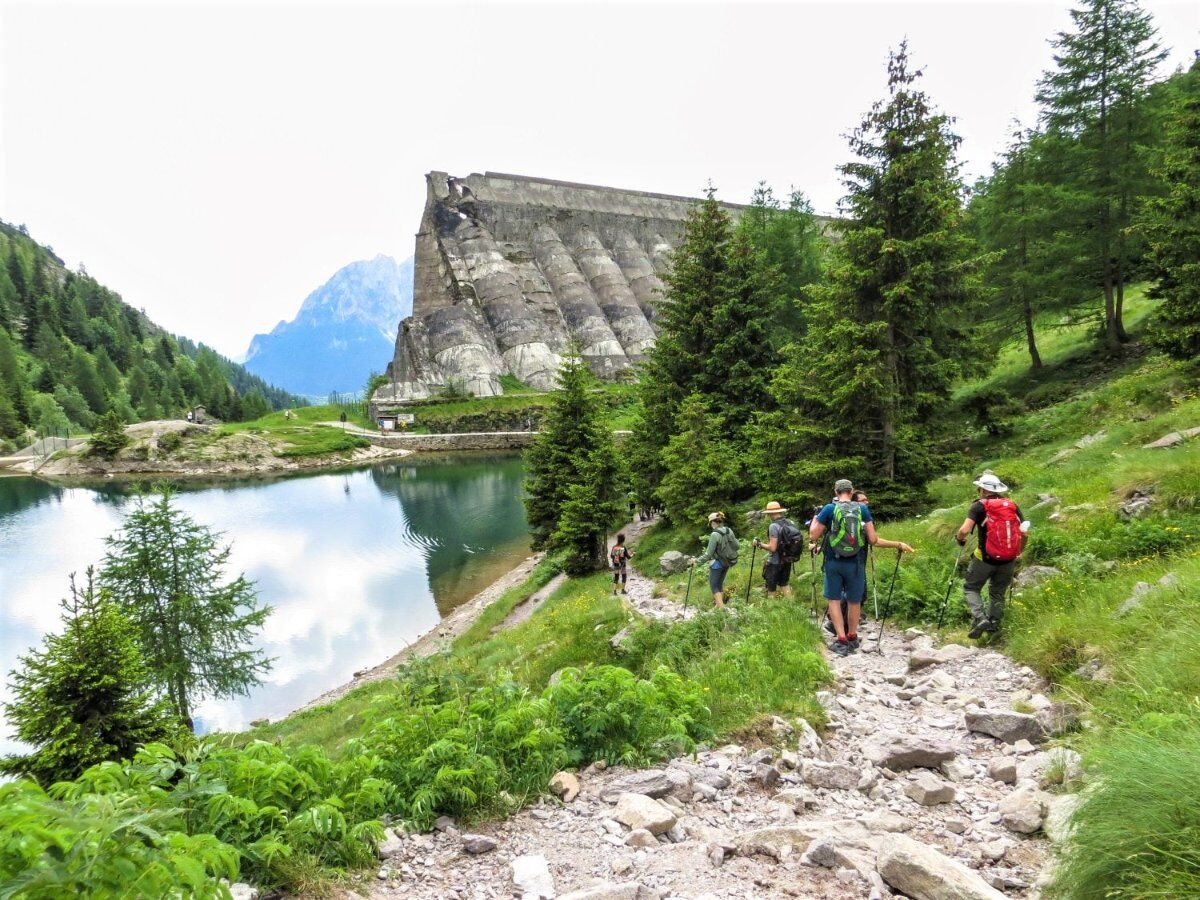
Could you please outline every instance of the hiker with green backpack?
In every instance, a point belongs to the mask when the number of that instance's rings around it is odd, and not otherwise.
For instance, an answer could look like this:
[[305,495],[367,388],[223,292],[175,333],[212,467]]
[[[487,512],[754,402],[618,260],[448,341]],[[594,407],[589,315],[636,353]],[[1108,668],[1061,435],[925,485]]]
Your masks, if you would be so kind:
[[[885,540],[877,535],[868,505],[853,500],[854,487],[848,479],[840,479],[835,484],[835,500],[823,507],[812,520],[809,534],[810,540],[821,545],[824,551],[824,594],[836,634],[831,650],[842,657],[858,649],[860,642],[857,632],[861,614],[861,605],[866,593],[867,546],[885,549],[893,548],[905,553],[915,552],[911,546],[902,542]],[[848,615],[843,617],[842,600],[847,602]]]
[[791,596],[790,577],[792,565],[803,557],[804,547],[802,534],[795,524],[785,516],[788,510],[776,501],[770,501],[763,511],[771,520],[768,530],[768,541],[764,543],[755,538],[754,547],[766,549],[767,553],[762,572],[768,597],[773,599],[780,590],[786,596]]
[[709,585],[717,608],[723,608],[725,604],[724,582],[729,571],[737,562],[739,549],[738,541],[733,531],[725,522],[724,513],[714,512],[707,517],[711,531],[705,553],[693,561],[693,565],[709,564]]

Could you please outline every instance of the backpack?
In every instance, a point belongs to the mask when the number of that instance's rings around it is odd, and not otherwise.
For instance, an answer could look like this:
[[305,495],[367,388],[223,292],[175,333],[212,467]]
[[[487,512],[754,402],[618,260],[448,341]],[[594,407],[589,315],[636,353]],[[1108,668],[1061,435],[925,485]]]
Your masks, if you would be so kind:
[[610,552],[610,559],[612,568],[617,569],[621,568],[628,556],[627,551],[624,545],[614,545]]
[[784,518],[778,521],[779,528],[776,539],[776,557],[780,563],[790,564],[799,561],[803,556],[805,549],[805,544],[801,533],[795,524],[788,519]]
[[717,532],[719,537],[715,552],[716,558],[727,568],[731,567],[737,563],[739,552],[739,544],[732,530],[726,526]]
[[985,523],[986,537],[983,552],[987,557],[998,562],[1007,562],[1015,559],[1021,552],[1023,539],[1016,505],[1010,498],[987,498],[982,501],[986,515]]
[[834,506],[832,525],[828,531],[827,545],[837,558],[855,558],[864,547],[863,536],[862,507],[859,503],[852,501],[837,501]]

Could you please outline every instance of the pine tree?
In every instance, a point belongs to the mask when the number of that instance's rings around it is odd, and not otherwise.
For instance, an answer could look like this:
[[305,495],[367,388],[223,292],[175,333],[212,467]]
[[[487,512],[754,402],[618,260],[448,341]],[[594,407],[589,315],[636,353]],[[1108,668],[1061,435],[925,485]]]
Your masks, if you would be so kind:
[[162,688],[178,717],[191,728],[195,700],[205,696],[224,697],[247,693],[271,667],[271,660],[253,646],[255,634],[272,610],[258,604],[255,587],[242,575],[228,581],[223,580],[232,547],[219,545],[219,534],[188,517],[173,502],[169,488],[164,485],[157,499],[140,498],[119,533],[107,539],[108,549],[100,575],[100,583],[137,626],[144,655],[157,684]]
[[105,348],[102,346],[97,348],[93,356],[96,372],[105,391],[110,394],[114,394],[121,390],[122,386],[121,374]]
[[5,393],[20,424],[30,424],[32,420],[27,377],[18,357],[16,343],[5,329],[0,328],[0,392]]
[[540,433],[526,453],[527,476],[525,505],[535,548],[547,546],[558,529],[560,517],[571,487],[586,480],[580,472],[586,467],[591,450],[608,440],[598,401],[591,390],[598,383],[574,347],[566,355],[559,373],[557,389],[553,392],[550,405],[543,420]]
[[18,739],[34,746],[33,753],[0,759],[0,772],[33,777],[46,786],[58,781],[74,779],[90,766],[104,761],[130,759],[141,744],[172,739],[180,731],[167,706],[154,698],[150,676],[138,646],[136,629],[116,605],[94,587],[93,572],[89,567],[83,589],[78,589],[72,576],[69,597],[63,600],[63,632],[46,636],[42,648],[23,657],[10,682],[13,697],[5,711]]
[[983,361],[970,328],[979,293],[975,278],[976,248],[963,226],[962,191],[954,155],[958,142],[945,115],[935,112],[916,84],[921,72],[910,71],[906,44],[888,58],[888,100],[877,102],[850,140],[856,159],[842,167],[848,192],[839,226],[844,239],[833,248],[830,283],[811,289],[809,331],[802,343],[792,346],[773,386],[781,414],[756,428],[756,455],[760,469],[790,471],[790,477],[823,496],[829,485],[813,480],[816,475],[838,470],[848,477],[866,476],[876,491],[898,503],[910,502],[931,473],[931,447],[955,377],[979,369]]
[[572,482],[568,485],[551,542],[552,546],[566,550],[566,569],[570,574],[579,575],[590,573],[605,564],[607,534],[618,524],[625,509],[622,472],[611,437],[604,429],[596,429],[593,444],[577,467]]
[[707,398],[695,393],[684,401],[677,416],[675,430],[661,454],[666,472],[657,492],[664,504],[667,517],[673,522],[683,524],[703,521],[709,512],[728,509],[745,486],[746,480],[738,446],[728,439],[729,430],[723,416],[714,412]]
[[1084,260],[1078,276],[1103,290],[1105,339],[1113,349],[1128,339],[1123,323],[1124,286],[1129,279],[1139,250],[1129,231],[1139,198],[1153,187],[1145,160],[1147,147],[1154,141],[1153,124],[1143,103],[1156,68],[1167,53],[1159,47],[1151,18],[1135,0],[1088,0],[1071,11],[1073,31],[1060,33],[1053,42],[1056,68],[1043,76],[1038,95],[1047,129],[1060,139],[1052,145],[1059,151],[1056,179],[1072,202],[1065,206],[1059,228],[1066,241],[1079,246]]
[[73,354],[71,369],[72,377],[72,383],[84,398],[93,413],[100,414],[106,411],[106,389],[97,372],[91,357],[83,348],[76,348]]
[[1180,359],[1200,358],[1200,64],[1199,60],[1179,79],[1166,127],[1166,143],[1157,174],[1163,185],[1163,194],[1147,203],[1139,224],[1148,241],[1149,268],[1155,282],[1150,295],[1163,301],[1153,322],[1152,341],[1159,348]]
[[129,444],[130,440],[124,429],[124,424],[115,410],[111,410],[99,418],[89,445],[88,454],[108,459],[113,459]]

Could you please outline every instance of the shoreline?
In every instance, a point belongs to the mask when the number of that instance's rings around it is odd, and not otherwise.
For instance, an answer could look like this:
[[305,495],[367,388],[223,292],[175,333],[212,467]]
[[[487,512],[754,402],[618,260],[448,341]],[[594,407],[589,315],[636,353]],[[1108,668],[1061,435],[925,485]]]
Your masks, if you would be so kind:
[[338,700],[357,688],[392,676],[401,664],[411,659],[428,657],[444,649],[472,626],[482,613],[506,591],[526,580],[545,556],[544,551],[528,556],[517,565],[486,586],[471,598],[454,609],[429,630],[383,662],[371,667],[357,671],[350,681],[330,689],[284,715],[279,721]]

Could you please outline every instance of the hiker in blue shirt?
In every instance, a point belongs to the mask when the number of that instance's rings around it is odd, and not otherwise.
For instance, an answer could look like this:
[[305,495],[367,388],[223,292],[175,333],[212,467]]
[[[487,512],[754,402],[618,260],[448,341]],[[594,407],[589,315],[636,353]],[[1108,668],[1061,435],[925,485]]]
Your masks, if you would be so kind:
[[[834,501],[824,506],[811,522],[809,536],[814,545],[820,542],[825,554],[824,571],[824,594],[837,636],[830,648],[840,656],[844,656],[861,646],[857,632],[861,614],[861,604],[866,594],[866,573],[868,544],[885,549],[896,548],[908,554],[915,551],[906,543],[882,539],[876,534],[871,513],[867,506],[852,499],[854,488],[848,478],[836,481]],[[848,605],[848,622],[843,618],[841,604],[844,599]]]

